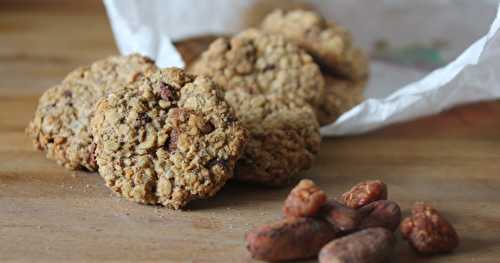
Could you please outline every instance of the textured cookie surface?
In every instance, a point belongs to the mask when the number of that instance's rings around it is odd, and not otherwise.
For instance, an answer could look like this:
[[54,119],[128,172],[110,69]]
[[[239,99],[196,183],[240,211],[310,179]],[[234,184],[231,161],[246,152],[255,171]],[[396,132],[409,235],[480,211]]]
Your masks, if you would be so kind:
[[98,103],[95,116],[92,120],[92,131],[96,145],[96,158],[99,168],[99,172],[104,179],[108,187],[121,196],[140,203],[151,204],[161,204],[174,209],[182,208],[192,199],[209,197],[216,193],[232,175],[234,166],[242,151],[247,138],[247,131],[239,125],[230,106],[225,102],[220,88],[208,78],[192,76],[179,69],[172,68],[158,71],[130,84],[123,89],[114,92]]
[[200,58],[190,69],[196,74],[207,75],[211,77],[226,90],[243,89],[252,94],[276,94],[282,96],[290,96],[300,98],[313,105],[317,105],[320,101],[323,91],[324,81],[317,65],[309,55],[297,46],[281,36],[264,33],[255,29],[248,29],[231,38],[221,38],[213,42],[207,51],[202,54]]
[[92,171],[97,169],[93,153],[92,139],[89,129],[90,119],[93,115],[96,102],[114,88],[119,88],[126,84],[155,69],[154,62],[147,58],[139,55],[131,55],[126,57],[111,57],[98,61],[87,67],[81,67],[72,72],[58,85],[47,90],[41,97],[34,118],[28,126],[27,133],[33,140],[35,147],[40,150],[46,151],[47,158],[54,160],[68,169],[85,169]]
[[262,23],[261,27],[264,31],[277,34],[280,34],[293,41],[301,47],[307,50],[320,64],[328,69],[332,73],[353,79],[359,79],[366,78],[368,74],[368,61],[366,57],[360,49],[353,46],[352,41],[352,37],[348,31],[332,22],[327,22],[318,14],[312,11],[296,10],[286,12],[282,10],[276,10],[267,16]]
[[362,102],[364,98],[363,94],[366,84],[366,80],[346,80],[335,77],[324,75],[325,81],[325,94],[322,102],[319,107],[316,108],[316,115],[321,126],[334,122],[342,114]]
[[300,100],[296,100],[275,95],[261,95],[249,94],[241,90],[227,91],[225,98],[235,109],[238,118],[244,127],[248,129],[250,136],[249,141],[241,158],[237,163],[235,173],[236,180],[253,182],[270,185],[282,185],[299,172],[310,167],[319,150],[321,138],[319,131],[319,126],[312,109],[309,105]]

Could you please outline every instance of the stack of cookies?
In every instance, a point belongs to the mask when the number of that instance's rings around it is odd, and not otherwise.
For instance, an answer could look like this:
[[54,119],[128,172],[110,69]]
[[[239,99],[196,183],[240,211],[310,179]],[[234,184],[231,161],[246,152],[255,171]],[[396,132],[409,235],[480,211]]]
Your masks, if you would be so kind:
[[310,167],[315,156],[319,151],[320,141],[319,126],[334,122],[342,113],[350,109],[363,100],[362,95],[368,75],[369,67],[368,60],[361,50],[353,45],[350,33],[345,29],[332,22],[328,22],[314,11],[296,10],[289,11],[275,10],[264,18],[259,28],[248,29],[230,38],[220,38],[214,41],[200,57],[188,66],[188,71],[198,75],[209,76],[226,91],[225,98],[234,109],[243,126],[248,129],[250,136],[249,142],[236,166],[235,179],[269,185],[282,185],[299,172]]
[[277,10],[266,16],[260,28],[268,33],[281,35],[307,52],[320,67],[325,83],[322,99],[319,104],[313,105],[320,125],[332,123],[343,113],[360,103],[363,99],[363,93],[369,74],[369,62],[362,50],[355,46],[349,31],[331,21],[327,21],[315,12],[299,10],[285,12],[281,10]]
[[367,75],[368,62],[360,51],[352,46],[348,32],[334,24],[329,24],[316,14],[309,11],[275,11],[265,18],[260,29],[248,29],[230,38],[218,38],[188,69],[192,74],[177,68],[158,69],[152,60],[136,54],[122,57],[111,57],[73,71],[58,85],[47,90],[40,99],[36,114],[26,130],[37,149],[45,151],[48,158],[69,169],[80,169],[99,172],[109,188],[120,196],[144,204],[158,204],[177,209],[184,207],[191,200],[213,196],[231,178],[242,181],[277,186],[286,184],[292,176],[310,167],[319,150],[320,142],[319,125],[333,121],[340,114],[359,102]]

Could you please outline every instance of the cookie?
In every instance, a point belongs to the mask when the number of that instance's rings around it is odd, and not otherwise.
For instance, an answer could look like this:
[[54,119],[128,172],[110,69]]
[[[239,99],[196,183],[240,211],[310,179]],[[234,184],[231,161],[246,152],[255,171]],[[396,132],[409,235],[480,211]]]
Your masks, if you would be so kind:
[[95,154],[100,173],[111,190],[128,199],[142,204],[159,204],[176,209],[184,207],[190,200],[209,197],[215,194],[232,175],[236,161],[241,155],[248,136],[246,130],[240,126],[231,107],[225,102],[222,91],[213,81],[206,77],[196,77],[176,68],[171,68],[158,71],[136,81],[100,100],[96,108],[96,113],[90,124],[96,145]]
[[268,15],[263,21],[260,28],[269,33],[280,34],[284,36],[309,52],[321,66],[328,70],[330,74],[335,74],[352,79],[362,79],[367,78],[369,69],[368,60],[361,50],[353,45],[351,35],[345,28],[341,27],[333,22],[328,22],[318,14],[312,11],[296,10],[286,12],[282,10],[276,10]]
[[335,122],[338,117],[363,101],[364,99],[363,93],[366,85],[366,80],[355,80],[357,81],[341,79],[332,76],[324,75],[325,81],[325,94],[322,102],[319,107],[316,108],[316,115],[321,126]]
[[255,0],[250,2],[250,4],[241,15],[242,19],[241,19],[244,28],[254,27],[258,27],[267,14],[277,9],[281,9],[287,11],[299,9],[306,10],[316,10],[313,4],[305,2],[301,0],[271,0],[273,1],[265,0]]
[[231,38],[219,38],[210,45],[209,49],[202,54],[199,60],[190,67],[190,71],[196,74],[207,75],[211,77],[226,90],[243,89],[252,94],[274,94],[302,99],[313,105],[318,105],[323,93],[324,81],[318,66],[309,55],[297,46],[281,36],[264,33],[255,29],[248,29]]
[[301,100],[275,95],[250,94],[240,89],[226,92],[225,98],[235,109],[237,117],[250,134],[249,140],[242,156],[236,166],[234,178],[238,180],[274,186],[286,184],[289,180],[298,173],[309,168],[319,151],[321,138],[319,131],[319,126],[311,106]]
[[28,126],[26,132],[33,140],[34,146],[38,149],[46,152],[47,158],[54,160],[59,164],[69,169],[85,169],[93,172],[97,169],[93,153],[92,138],[88,127],[90,119],[93,115],[96,102],[102,97],[108,94],[110,90],[121,87],[148,72],[155,70],[154,62],[147,58],[135,54],[125,57],[111,57],[96,62],[89,66],[79,68],[70,73],[61,83],[47,90],[41,97],[34,118]]

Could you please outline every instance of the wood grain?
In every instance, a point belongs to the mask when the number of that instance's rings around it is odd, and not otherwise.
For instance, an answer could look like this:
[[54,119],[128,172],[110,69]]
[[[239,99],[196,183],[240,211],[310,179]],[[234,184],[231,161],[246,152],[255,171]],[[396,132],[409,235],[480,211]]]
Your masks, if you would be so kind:
[[[102,6],[98,3],[88,4],[81,11],[74,1],[66,1],[44,7],[31,1],[21,4],[0,1],[0,262],[96,262],[111,261],[130,262],[145,261],[178,262],[251,262],[244,245],[243,234],[250,228],[279,218],[281,204],[291,187],[273,189],[230,183],[213,199],[194,202],[186,211],[182,212],[131,203],[112,195],[98,175],[81,172],[70,172],[45,159],[42,153],[35,152],[23,131],[33,114],[39,95],[48,87],[56,83],[75,67],[117,52]],[[431,202],[448,216],[462,237],[462,244],[456,253],[429,258],[416,256],[403,241],[398,243],[394,262],[497,262],[500,255],[500,130],[500,102],[489,102],[457,108],[436,116],[397,125],[365,135],[324,140],[319,158],[312,169],[300,176],[313,179],[333,197],[358,181],[379,178],[389,185],[390,198],[400,203],[406,215],[413,201],[422,200]],[[187,53],[196,47],[185,48]]]

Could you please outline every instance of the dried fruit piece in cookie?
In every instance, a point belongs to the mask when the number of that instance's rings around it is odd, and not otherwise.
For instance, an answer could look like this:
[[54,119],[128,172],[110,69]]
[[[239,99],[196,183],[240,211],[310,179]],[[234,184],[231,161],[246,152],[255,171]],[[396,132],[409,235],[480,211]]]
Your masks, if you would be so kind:
[[324,74],[325,84],[325,90],[323,99],[320,105],[316,109],[316,115],[321,126],[322,125],[329,124],[333,122],[342,114],[362,102],[364,98],[363,94],[366,84],[366,80],[346,80]]
[[232,109],[225,101],[221,90],[213,81],[206,77],[196,77],[188,74],[180,69],[171,68],[158,71],[130,84],[124,88],[115,92],[99,102],[91,125],[96,145],[96,158],[101,176],[105,179],[106,185],[119,195],[136,202],[148,204],[161,204],[174,209],[182,208],[192,199],[209,197],[215,194],[231,176],[236,162],[243,150],[247,137],[247,132],[237,122]]
[[267,16],[262,23],[261,28],[267,32],[283,35],[305,49],[323,66],[331,73],[336,74],[353,79],[365,79],[368,75],[369,67],[367,58],[360,49],[353,46],[350,33],[344,28],[332,22],[328,22],[318,14],[312,11],[296,10],[286,12],[282,10],[276,10]]
[[344,193],[341,198],[344,205],[356,209],[375,201],[387,199],[387,186],[382,181],[378,180],[371,181],[364,181],[359,183],[352,187],[349,191]]
[[319,150],[321,138],[319,131],[319,126],[312,109],[309,105],[300,100],[296,100],[275,95],[253,95],[241,90],[227,91],[225,98],[235,109],[238,118],[244,127],[248,129],[250,134],[250,139],[241,158],[238,162],[235,171],[235,180],[254,182],[270,185],[282,185],[299,172],[310,167]]
[[404,219],[401,223],[400,228],[403,238],[407,239],[411,246],[418,252],[424,254],[430,254],[450,252],[456,248],[459,244],[459,238],[454,228],[438,211],[428,204],[418,202],[414,204],[411,216]]
[[326,202],[327,198],[326,194],[311,180],[307,179],[303,179],[292,190],[285,201],[283,208],[283,212],[285,216],[290,217],[311,217],[316,215],[322,205]]
[[47,158],[51,159],[69,169],[85,169],[92,171],[97,169],[93,155],[92,138],[88,127],[90,120],[94,113],[94,108],[97,101],[108,94],[112,89],[119,88],[149,72],[156,70],[154,62],[145,57],[135,54],[130,56],[120,57],[111,57],[96,62],[89,66],[79,68],[72,72],[58,85],[47,90],[40,99],[34,118],[27,128],[26,132],[33,140],[35,148],[46,151]]
[[192,65],[191,69],[195,74],[207,75],[211,77],[226,90],[243,89],[250,93],[257,94],[276,94],[282,96],[289,96],[302,99],[313,105],[319,105],[323,93],[324,81],[318,66],[308,54],[298,47],[281,36],[264,33],[255,29],[248,29],[231,38],[220,38],[213,42],[207,51],[202,54],[199,60]]

